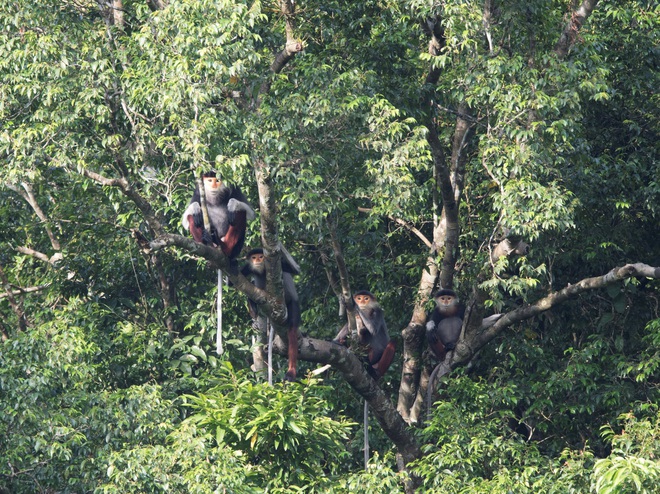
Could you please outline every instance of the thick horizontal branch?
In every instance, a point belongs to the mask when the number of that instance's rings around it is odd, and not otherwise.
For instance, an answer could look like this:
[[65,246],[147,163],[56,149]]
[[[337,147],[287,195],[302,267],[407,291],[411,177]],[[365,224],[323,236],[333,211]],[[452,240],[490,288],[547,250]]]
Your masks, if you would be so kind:
[[58,252],[49,257],[48,255],[30,248],[22,246],[18,246],[14,249],[21,253],[25,254],[50,264],[55,265],[59,261],[63,259],[63,256],[61,252]]
[[[239,272],[237,264],[231,262],[221,250],[210,246],[195,242],[193,239],[176,234],[164,234],[149,242],[138,230],[133,230],[133,234],[142,250],[146,254],[171,246],[178,247],[187,251],[191,254],[201,257],[207,260],[212,268],[221,270],[229,279],[233,288],[243,293],[255,302],[271,317],[273,321],[281,325],[284,324],[285,312],[282,300],[272,296],[266,291],[258,288]],[[281,314],[280,320],[276,319],[277,314]]]
[[[642,277],[660,279],[660,267],[655,267],[640,263],[635,263],[615,268],[604,275],[585,279],[547,296],[530,305],[522,307],[505,314],[497,314],[484,319],[479,316],[473,318],[469,316],[467,322],[469,335],[459,341],[454,352],[449,352],[444,360],[438,364],[434,372],[434,382],[438,382],[441,377],[449,373],[454,369],[469,362],[477,352],[507,328],[518,322],[532,318],[588,291],[599,289],[632,277]],[[469,330],[471,319],[480,325],[475,332]]]
[[474,345],[475,349],[481,348],[506,328],[517,322],[534,317],[563,303],[587,291],[603,288],[614,283],[633,277],[643,277],[660,279],[660,267],[654,267],[641,263],[635,263],[615,268],[604,275],[585,279],[578,282],[539,300],[534,304],[517,309],[504,315],[493,325],[484,331],[477,337]]

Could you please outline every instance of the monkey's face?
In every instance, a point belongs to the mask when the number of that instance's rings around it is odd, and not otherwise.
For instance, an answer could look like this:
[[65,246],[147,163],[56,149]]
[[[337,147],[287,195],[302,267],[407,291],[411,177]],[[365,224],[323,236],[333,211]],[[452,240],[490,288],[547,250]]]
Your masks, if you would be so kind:
[[442,313],[453,310],[455,308],[459,301],[457,297],[452,295],[441,295],[436,298],[436,302],[438,310]]
[[205,194],[211,198],[214,198],[220,195],[225,188],[223,182],[216,177],[204,177],[204,182]]
[[370,304],[373,300],[374,299],[370,296],[365,294],[362,294],[354,296],[354,300],[357,305],[361,308],[363,308]]
[[248,260],[252,267],[253,271],[259,273],[263,273],[265,269],[265,263],[264,265],[265,258],[263,253],[254,253],[249,256]]

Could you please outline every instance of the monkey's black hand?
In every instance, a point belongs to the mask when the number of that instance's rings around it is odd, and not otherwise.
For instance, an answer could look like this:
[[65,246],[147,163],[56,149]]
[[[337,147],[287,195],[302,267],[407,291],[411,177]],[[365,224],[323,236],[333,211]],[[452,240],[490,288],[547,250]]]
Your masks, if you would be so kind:
[[209,231],[205,229],[204,229],[202,233],[202,240],[205,245],[213,245],[213,238]]
[[[428,343],[432,346],[436,344],[440,341],[437,332],[433,330],[435,330],[435,325],[431,320],[427,325],[427,330],[426,335]],[[429,325],[431,325],[430,328],[432,329],[429,329]]]

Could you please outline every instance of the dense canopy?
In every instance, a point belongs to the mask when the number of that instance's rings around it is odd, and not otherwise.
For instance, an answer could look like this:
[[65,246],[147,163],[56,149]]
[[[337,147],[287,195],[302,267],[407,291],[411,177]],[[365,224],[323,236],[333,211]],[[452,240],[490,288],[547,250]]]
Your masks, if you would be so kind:
[[[660,5],[648,0],[540,0],[536,2],[483,0],[325,2],[196,0],[5,0],[0,13],[0,494],[42,493],[401,492],[485,493],[654,492],[660,480],[660,164]],[[245,259],[228,259],[219,248],[193,241],[181,221],[201,172],[213,169],[224,181],[242,189],[257,215],[248,223],[244,250],[264,248],[267,285],[261,290],[239,271]],[[396,353],[388,373],[376,380],[354,335],[362,319],[350,294],[367,289],[378,298]],[[466,308],[457,345],[441,356],[429,351],[426,325],[437,289],[453,289]],[[297,382],[282,382],[287,366],[287,314],[282,285],[282,259],[288,251],[301,268],[295,279],[302,311]],[[273,384],[268,384],[267,327],[274,327]],[[221,300],[223,352],[217,348],[218,295]],[[351,336],[346,346],[331,341],[346,323]],[[248,296],[260,308],[253,320],[247,308]],[[368,410],[368,446],[362,428]],[[227,281],[218,292],[218,269]]]

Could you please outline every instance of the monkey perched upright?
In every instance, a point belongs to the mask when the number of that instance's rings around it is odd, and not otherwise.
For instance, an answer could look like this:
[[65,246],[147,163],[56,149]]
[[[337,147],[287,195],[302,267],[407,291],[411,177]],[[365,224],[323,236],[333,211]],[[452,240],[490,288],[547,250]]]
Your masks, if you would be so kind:
[[255,215],[241,190],[237,187],[229,186],[216,178],[216,173],[212,171],[203,174],[204,189],[211,231],[205,231],[201,203],[200,190],[196,188],[189,205],[182,217],[182,223],[185,229],[189,229],[196,242],[219,246],[225,255],[234,260],[239,255],[244,243],[247,219],[253,219]]
[[[357,331],[359,338],[359,343],[367,347],[368,351],[367,357],[369,365],[368,371],[377,379],[383,376],[391,364],[395,351],[395,343],[389,337],[383,311],[375,296],[370,291],[362,290],[355,293],[353,297],[357,309],[356,319]],[[349,330],[347,323],[332,341],[345,345]]]
[[453,290],[447,289],[441,289],[435,295],[436,306],[429,317],[426,327],[427,340],[436,357],[443,359],[447,351],[455,348],[456,343],[459,339],[462,327],[465,307],[460,303],[458,296]]
[[[300,274],[299,268],[293,259],[287,253],[282,258],[282,279],[287,310],[287,323],[288,331],[287,335],[288,355],[288,369],[285,376],[286,381],[295,381],[297,373],[298,345],[298,331],[301,320],[301,313],[296,289],[292,274]],[[266,289],[266,280],[265,257],[262,248],[251,249],[246,258],[248,264],[243,267],[241,271],[244,276],[251,275],[255,286],[261,289]],[[250,314],[253,318],[257,318],[257,305],[253,300],[248,299]]]

